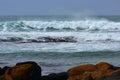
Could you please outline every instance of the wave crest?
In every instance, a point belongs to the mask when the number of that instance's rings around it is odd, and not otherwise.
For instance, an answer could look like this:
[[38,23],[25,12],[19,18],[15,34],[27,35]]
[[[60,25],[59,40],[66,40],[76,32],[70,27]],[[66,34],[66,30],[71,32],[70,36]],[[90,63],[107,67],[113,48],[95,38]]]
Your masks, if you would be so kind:
[[106,20],[80,20],[78,21],[14,21],[0,22],[0,31],[3,32],[38,32],[45,31],[43,32],[52,31],[120,31],[120,22],[114,22]]

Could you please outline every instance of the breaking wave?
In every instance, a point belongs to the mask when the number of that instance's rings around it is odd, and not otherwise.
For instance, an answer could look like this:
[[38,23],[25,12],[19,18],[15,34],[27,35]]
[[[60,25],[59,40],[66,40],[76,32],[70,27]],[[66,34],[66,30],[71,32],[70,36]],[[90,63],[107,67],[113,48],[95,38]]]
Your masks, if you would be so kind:
[[0,22],[0,31],[3,32],[45,32],[50,31],[48,32],[55,31],[60,31],[58,32],[65,31],[79,31],[77,32],[82,31],[120,31],[120,22],[116,22],[105,20],[88,20],[90,19],[86,20],[72,21],[23,21],[25,20],[21,21],[12,21]]
[[106,19],[95,20],[95,19],[86,19],[82,20],[54,20],[50,21],[36,20],[24,20],[12,21],[8,21],[0,22],[0,42],[23,42],[21,43],[36,42],[38,43],[43,42],[120,42],[119,31],[120,33],[120,22],[110,21]]

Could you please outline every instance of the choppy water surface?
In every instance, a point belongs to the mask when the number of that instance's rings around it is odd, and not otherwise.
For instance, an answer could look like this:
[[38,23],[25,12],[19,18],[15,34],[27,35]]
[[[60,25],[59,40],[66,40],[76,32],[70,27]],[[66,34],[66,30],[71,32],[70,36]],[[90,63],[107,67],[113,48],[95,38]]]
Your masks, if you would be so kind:
[[73,66],[82,64],[87,63],[92,63],[94,64],[101,61],[106,61],[112,64],[120,66],[119,62],[120,52],[120,17],[118,16],[100,16],[82,17],[76,18],[72,16],[1,16],[0,19],[0,64],[1,66],[8,65],[13,65],[18,62],[25,61],[35,61],[42,66],[43,70],[43,74],[47,74],[53,72],[61,72],[62,69],[64,71]]

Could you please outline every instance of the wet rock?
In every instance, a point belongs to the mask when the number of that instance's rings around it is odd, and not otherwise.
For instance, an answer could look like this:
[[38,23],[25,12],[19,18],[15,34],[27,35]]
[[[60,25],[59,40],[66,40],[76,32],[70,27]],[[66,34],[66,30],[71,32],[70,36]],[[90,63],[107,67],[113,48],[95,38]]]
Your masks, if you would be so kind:
[[22,38],[18,37],[8,37],[5,39],[0,39],[0,42],[19,42],[23,40]]
[[9,37],[7,38],[8,42],[16,42],[24,40],[23,39],[19,37]]
[[24,62],[20,63],[17,63],[16,66],[10,68],[6,70],[5,75],[4,76],[5,80],[40,80],[41,76],[41,67],[38,66],[37,63],[33,62]]
[[76,28],[77,31],[85,30],[87,28],[77,27]]
[[63,72],[61,73],[53,73],[46,76],[42,76],[41,80],[67,80],[68,79],[68,75],[67,72]]
[[73,38],[75,37],[40,37],[38,38],[39,42],[75,42],[77,41]]
[[74,29],[67,27],[66,28],[62,28],[62,30],[67,31],[74,31]]
[[24,40],[24,43],[31,43],[35,42],[34,43],[40,42],[38,40],[34,39],[26,39],[26,42]]
[[52,27],[48,27],[47,26],[46,31],[58,31],[60,29]]

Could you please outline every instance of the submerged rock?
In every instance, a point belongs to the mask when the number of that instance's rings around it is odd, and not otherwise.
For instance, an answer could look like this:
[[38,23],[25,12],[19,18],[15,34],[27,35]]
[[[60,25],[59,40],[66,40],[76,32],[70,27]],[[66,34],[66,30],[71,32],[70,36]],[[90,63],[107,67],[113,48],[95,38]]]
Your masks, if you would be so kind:
[[0,42],[20,42],[24,39],[23,38],[19,37],[8,37],[5,39],[0,39]]
[[70,36],[68,37],[39,37],[38,40],[40,42],[75,42],[77,41],[73,38],[75,37]]

